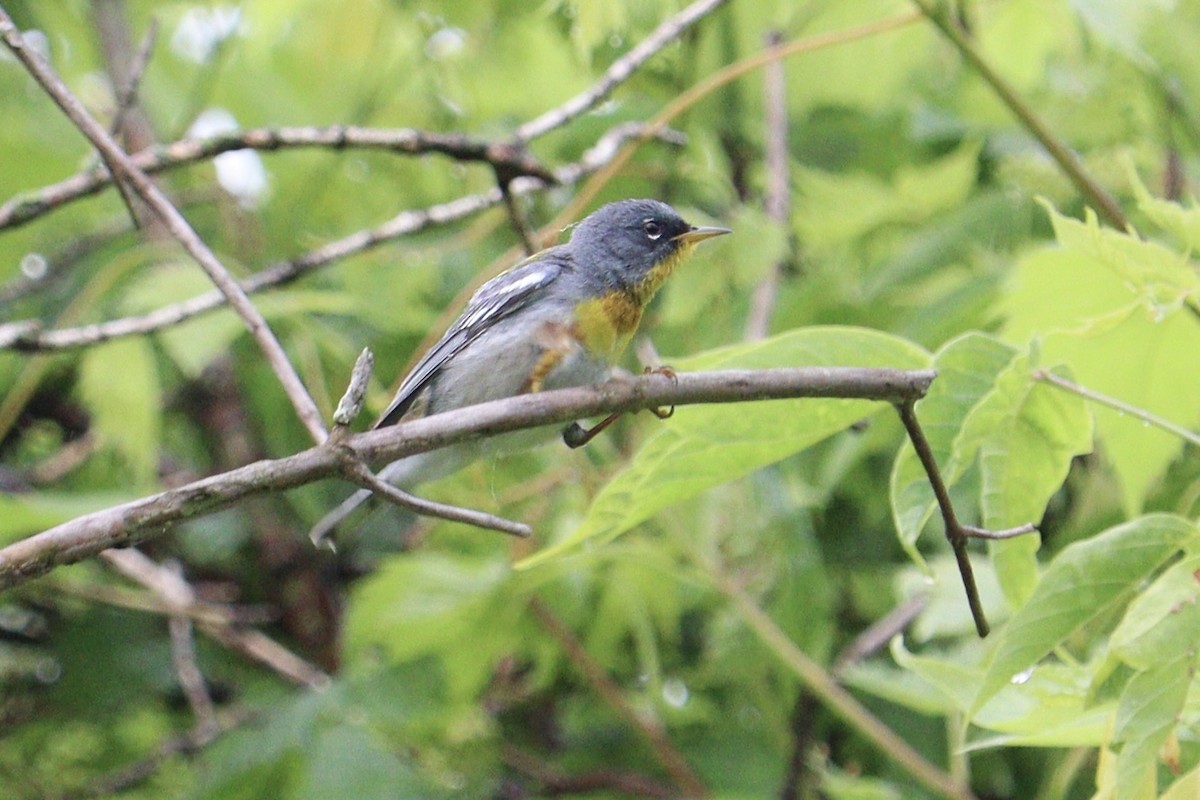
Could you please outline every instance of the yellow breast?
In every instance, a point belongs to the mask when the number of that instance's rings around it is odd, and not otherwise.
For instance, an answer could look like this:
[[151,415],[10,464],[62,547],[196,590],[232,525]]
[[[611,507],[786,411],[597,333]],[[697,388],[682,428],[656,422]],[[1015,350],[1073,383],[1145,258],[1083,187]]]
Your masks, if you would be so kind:
[[641,281],[627,290],[611,292],[603,296],[585,301],[577,308],[575,333],[591,353],[601,356],[610,361],[615,361],[627,345],[640,322],[644,309],[690,249],[691,244],[683,244],[676,252],[653,267]]

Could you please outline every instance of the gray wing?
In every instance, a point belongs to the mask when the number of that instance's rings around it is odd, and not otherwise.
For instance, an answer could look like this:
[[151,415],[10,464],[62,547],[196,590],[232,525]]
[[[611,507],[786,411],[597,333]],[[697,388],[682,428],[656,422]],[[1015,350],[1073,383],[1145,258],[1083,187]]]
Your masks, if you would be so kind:
[[497,322],[524,308],[562,273],[564,265],[561,255],[551,250],[536,255],[487,282],[474,294],[463,312],[436,344],[429,349],[405,379],[391,403],[373,427],[378,428],[396,423],[411,407],[420,393],[452,358]]

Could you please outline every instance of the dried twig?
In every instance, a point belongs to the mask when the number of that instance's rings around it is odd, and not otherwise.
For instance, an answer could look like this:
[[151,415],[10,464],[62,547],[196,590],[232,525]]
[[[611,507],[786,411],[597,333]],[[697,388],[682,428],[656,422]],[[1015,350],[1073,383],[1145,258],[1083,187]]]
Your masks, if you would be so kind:
[[728,0],[698,0],[662,23],[653,32],[627,53],[612,64],[599,81],[580,94],[520,126],[514,134],[517,141],[528,142],[562,126],[593,108],[602,101],[618,86],[626,80],[646,61],[675,40],[691,26],[724,4]]
[[238,284],[172,203],[130,159],[64,84],[47,62],[26,45],[23,38],[7,13],[0,9],[0,35],[11,51],[68,117],[99,151],[111,170],[120,175],[162,221],[168,230],[197,262],[238,313],[259,345],[295,409],[298,416],[316,442],[324,441],[326,433],[318,410],[265,319]]
[[[434,226],[456,221],[494,206],[503,201],[499,188],[479,194],[469,195],[424,209],[404,211],[375,228],[356,232],[288,261],[276,263],[243,280],[240,285],[247,294],[291,282],[333,262],[368,250],[403,236]],[[226,304],[227,300],[222,292],[214,291],[140,315],[99,323],[55,330],[42,330],[37,322],[24,320],[0,325],[0,349],[16,349],[26,351],[48,351],[83,347],[126,336],[149,333],[166,328]],[[644,126],[638,123],[624,123],[613,127],[577,161],[554,170],[555,181],[562,186],[574,184],[601,167],[617,155],[625,141],[642,135]],[[536,178],[527,177],[514,180],[510,191],[522,195],[546,188],[546,184]],[[657,137],[671,145],[682,141],[676,131],[662,130]]]
[[[339,444],[367,463],[388,462],[455,443],[541,425],[558,425],[585,417],[664,406],[805,397],[873,399],[895,403],[924,396],[935,375],[930,371],[907,371],[887,369],[807,367],[665,375],[654,373],[598,385],[521,395],[419,419],[349,437]],[[135,501],[80,517],[0,549],[0,589],[11,587],[59,566],[88,558],[108,548],[127,545],[165,533],[175,523],[214,512],[255,494],[292,488],[342,473],[344,456],[335,448],[322,445],[279,460],[263,460]]]
[[[765,141],[766,184],[764,195],[765,214],[770,219],[785,228],[789,220],[791,200],[790,195],[787,104],[785,74],[782,62],[775,59],[764,66]],[[776,263],[771,266],[752,294],[744,337],[748,341],[761,340],[767,335],[783,265]],[[772,30],[767,39],[767,47],[776,47],[782,43],[781,33]]]
[[1200,448],[1200,434],[1143,409],[1076,383],[1046,370],[1038,370],[1033,373],[1033,379],[1047,383],[1114,410],[1121,414],[1140,420],[1144,423],[1158,428]]
[[763,642],[793,673],[812,694],[832,713],[847,723],[881,753],[910,775],[917,782],[936,795],[951,800],[974,800],[974,796],[967,785],[928,761],[909,744],[862,705],[825,670],[802,651],[754,600],[724,572],[709,565],[701,565],[708,573],[716,589],[728,598],[746,623]]
[[241,627],[233,622],[232,615],[213,614],[211,604],[198,603],[193,588],[180,576],[157,564],[135,548],[104,550],[100,556],[122,574],[148,589],[162,600],[165,614],[193,621],[207,635],[229,648],[237,651],[262,664],[293,683],[315,689],[323,689],[331,683],[329,676],[257,630]]
[[[472,138],[463,134],[430,132],[413,129],[381,129],[342,125],[324,126],[261,128],[200,138],[186,138],[169,144],[155,146],[130,155],[132,163],[146,174],[153,174],[213,158],[227,152],[245,149],[269,151],[303,148],[318,148],[334,150],[367,149],[414,155],[437,153],[459,160],[487,163],[513,177],[533,177],[545,184],[557,183],[555,174],[525,150],[511,145]],[[95,194],[112,184],[111,173],[96,167],[34,192],[15,197],[0,205],[0,229],[22,225],[76,200]]]

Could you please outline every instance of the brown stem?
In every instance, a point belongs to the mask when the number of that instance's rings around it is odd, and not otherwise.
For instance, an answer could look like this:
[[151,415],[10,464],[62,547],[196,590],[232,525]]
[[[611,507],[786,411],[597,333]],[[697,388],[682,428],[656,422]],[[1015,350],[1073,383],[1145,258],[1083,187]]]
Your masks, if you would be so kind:
[[[348,437],[337,446],[351,449],[357,458],[371,463],[387,462],[460,442],[526,428],[562,424],[584,417],[663,406],[807,397],[868,399],[898,403],[923,397],[934,377],[934,372],[863,368],[798,367],[761,370],[737,370],[669,375],[654,373],[590,386],[528,394],[455,410]],[[0,549],[0,589],[8,588],[60,566],[87,558],[107,549],[166,534],[173,524],[220,510],[256,494],[289,489],[342,473],[344,455],[324,444],[281,459],[260,461],[115,507],[85,515]]]
[[586,650],[576,635],[539,598],[535,597],[530,600],[530,609],[537,620],[561,646],[568,659],[584,676],[590,686],[636,731],[644,738],[664,770],[688,798],[708,797],[708,791],[667,736],[661,726],[638,713],[625,698],[621,691],[604,669]]
[[1088,174],[1079,157],[1063,142],[1054,133],[1017,92],[985,59],[956,18],[943,7],[938,7],[937,0],[912,0],[922,13],[938,28],[980,75],[1002,101],[1044,148],[1088,201],[1112,226],[1122,231],[1128,230],[1128,221],[1116,200]]
[[915,400],[895,404],[898,412],[919,459],[927,475],[943,520],[946,537],[952,547],[967,597],[972,616],[979,636],[986,637],[990,631],[982,606],[967,549],[969,538],[1002,539],[1036,532],[1036,527],[1032,523],[1001,531],[989,531],[985,529],[961,524],[954,510],[950,496],[931,448],[915,413]]
[[4,10],[0,8],[0,35],[11,51],[65,114],[97,149],[114,174],[120,174],[162,222],[170,233],[197,262],[239,315],[263,352],[300,419],[316,442],[324,441],[326,432],[318,409],[264,318],[242,289],[178,210],[144,173],[133,164],[129,157],[69,90],[46,61],[26,44],[18,29]]

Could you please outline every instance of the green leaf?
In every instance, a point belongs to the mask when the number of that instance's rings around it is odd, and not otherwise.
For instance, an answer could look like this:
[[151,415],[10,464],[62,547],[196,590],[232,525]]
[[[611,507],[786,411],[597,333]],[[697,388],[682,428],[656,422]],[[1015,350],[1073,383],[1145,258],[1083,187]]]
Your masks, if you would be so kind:
[[1186,519],[1171,515],[1155,514],[1141,517],[1065,548],[1050,564],[1029,598],[1000,633],[999,644],[973,702],[971,711],[977,711],[1016,674],[1030,667],[1088,622],[1126,600],[1142,581],[1197,535],[1196,526]]
[[[803,399],[726,405],[698,405],[679,408],[670,421],[658,427],[627,468],[617,476],[597,495],[582,524],[571,534],[518,564],[521,569],[554,557],[589,540],[608,541],[648,519],[662,509],[689,498],[709,488],[740,477],[793,454],[886,407],[873,401]],[[692,370],[778,367],[783,365],[893,367],[912,370],[928,366],[928,353],[906,340],[866,329],[818,327],[795,331],[759,342],[731,347],[672,363],[678,370]]]
[[1139,209],[1147,218],[1161,229],[1172,234],[1188,254],[1194,254],[1200,247],[1200,208],[1193,203],[1191,207],[1185,208],[1179,203],[1152,196],[1131,165],[1129,171],[1132,185]]
[[[1031,746],[1056,747],[1094,746],[1104,741],[1111,726],[1113,704],[1095,703],[1088,693],[1090,670],[1085,666],[1047,665],[1016,682],[1007,685],[973,716],[972,724],[990,733],[976,737],[968,746],[969,750],[1002,746]],[[906,650],[900,636],[892,640],[891,652],[897,663],[921,677],[939,690],[959,712],[968,712],[981,679],[990,650],[986,643],[968,642],[948,656],[919,655]]]
[[[981,503],[983,525],[991,529],[1004,529],[1041,520],[1047,503],[1065,479],[1073,457],[1091,451],[1093,434],[1092,419],[1081,398],[1033,380],[1029,354],[1021,354],[997,377],[994,387],[970,411],[954,444],[953,464],[960,468],[978,455],[982,478]],[[1003,590],[1015,606],[1024,601],[1036,579],[1037,534],[988,543]]]
[[391,559],[357,588],[347,627],[348,646],[355,649],[379,645],[397,662],[436,653],[448,645],[460,640],[466,631],[478,624],[480,610],[486,606],[491,595],[510,575],[507,565],[498,561],[420,551]]
[[1120,623],[1110,636],[1109,645],[1114,655],[1136,669],[1147,670],[1158,664],[1176,660],[1189,651],[1197,651],[1200,639],[1200,556],[1192,556],[1168,568],[1131,603]]
[[[996,376],[1011,360],[1016,352],[1014,348],[984,334],[971,332],[963,335],[945,344],[934,357],[934,366],[938,374],[927,395],[916,404],[916,412],[947,485],[951,485],[960,477],[966,465],[952,462],[952,446],[969,411],[993,386]],[[889,485],[893,517],[901,544],[917,564],[924,566],[924,560],[916,548],[916,540],[937,507],[928,478],[910,442],[906,440],[894,462]]]
[[1132,289],[1156,318],[1179,309],[1187,298],[1200,298],[1200,275],[1184,255],[1172,251],[1160,244],[1109,228],[1100,226],[1095,213],[1088,209],[1084,223],[1061,214],[1048,204],[1044,204],[1050,216],[1057,240],[1064,247],[1089,256],[1108,269]]
[[1181,653],[1177,658],[1159,663],[1137,674],[1128,682],[1119,701],[1115,724],[1114,739],[1121,743],[1117,772],[1117,800],[1138,800],[1156,795],[1156,764],[1158,751],[1177,724],[1177,718],[1183,707],[1191,681],[1195,653]]
[[1175,781],[1167,791],[1161,795],[1160,800],[1195,800],[1196,797],[1200,797],[1200,768],[1195,768]]
[[79,389],[84,403],[91,413],[93,429],[101,436],[104,443],[112,445],[130,467],[134,482],[139,485],[149,485],[154,478],[158,463],[161,432],[161,389],[152,346],[144,338],[126,337],[89,350],[83,357],[79,380]]
[[134,495],[129,493],[107,492],[56,492],[41,491],[27,494],[16,494],[0,493],[0,543],[7,543],[89,513],[109,508],[132,499]]
[[410,767],[401,761],[391,747],[375,738],[360,724],[345,720],[340,724],[319,729],[312,743],[304,749],[304,773],[293,796],[299,800],[339,800],[350,797],[361,798],[406,796],[411,797],[426,796],[426,788],[415,778]]
[[[1040,335],[1046,363],[1061,363],[1069,366],[1075,380],[1085,386],[1184,425],[1200,417],[1200,370],[1194,369],[1196,352],[1200,351],[1200,333],[1190,312],[1161,314],[1147,310],[1132,288],[1087,250],[1060,248],[1038,251],[1017,263],[1013,290],[1006,304],[1006,335],[1021,342]],[[1094,408],[1098,436],[1104,446],[1104,453],[1120,477],[1125,512],[1137,514],[1151,486],[1181,448],[1179,439],[1158,429],[1146,427],[1139,419],[1102,407]]]

